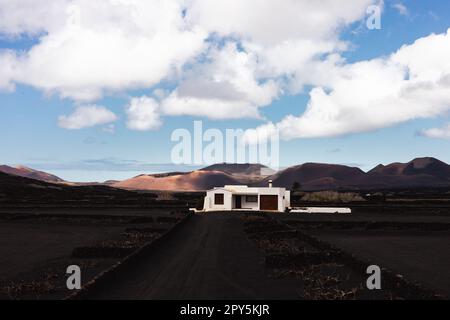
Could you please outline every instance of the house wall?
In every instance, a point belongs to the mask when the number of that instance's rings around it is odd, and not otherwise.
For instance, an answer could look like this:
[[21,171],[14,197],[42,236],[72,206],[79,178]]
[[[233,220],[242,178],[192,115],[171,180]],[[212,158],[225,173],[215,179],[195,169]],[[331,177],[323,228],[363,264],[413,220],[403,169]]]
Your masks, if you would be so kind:
[[[257,202],[247,202],[246,199],[246,195],[241,195],[242,201],[242,209],[257,210],[259,210],[259,197],[257,194],[258,199]],[[233,203],[233,208],[235,208],[235,203]]]
[[283,208],[285,209],[291,207],[290,200],[290,192],[291,191],[287,190],[285,192],[285,199],[283,204]]
[[[231,192],[227,190],[223,189],[208,190],[204,202],[204,210],[217,211],[227,211],[235,209],[235,198]],[[290,192],[282,188],[257,188],[258,198],[258,202],[247,202],[245,193],[241,195],[242,201],[242,209],[255,210],[260,210],[260,195],[278,195],[278,211],[284,212],[286,207],[290,207]],[[224,205],[218,205],[214,204],[214,196],[216,193],[220,193],[224,194]]]
[[[204,201],[204,209],[207,210],[222,210],[227,211],[232,209],[232,196],[231,192],[228,191],[223,189],[218,189],[216,190],[212,190],[208,191]],[[224,194],[224,204],[222,205],[216,205],[214,202],[215,195],[216,193],[220,194]]]

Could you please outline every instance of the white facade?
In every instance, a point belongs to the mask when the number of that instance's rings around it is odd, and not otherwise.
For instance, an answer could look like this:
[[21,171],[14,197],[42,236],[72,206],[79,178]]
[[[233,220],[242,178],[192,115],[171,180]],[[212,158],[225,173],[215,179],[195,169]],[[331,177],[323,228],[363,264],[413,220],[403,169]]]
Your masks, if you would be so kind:
[[283,212],[290,207],[290,192],[284,188],[262,187],[255,187],[241,186],[227,185],[223,187],[217,187],[208,191],[204,201],[204,211],[222,211],[241,210],[246,211],[250,210],[275,211]]

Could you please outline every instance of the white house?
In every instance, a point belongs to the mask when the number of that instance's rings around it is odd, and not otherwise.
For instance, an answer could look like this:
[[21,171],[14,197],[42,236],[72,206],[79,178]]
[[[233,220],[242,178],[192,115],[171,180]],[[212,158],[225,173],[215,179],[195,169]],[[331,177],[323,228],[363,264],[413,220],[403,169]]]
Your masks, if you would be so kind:
[[290,192],[284,188],[273,188],[270,181],[269,187],[251,187],[240,185],[227,185],[223,187],[217,187],[208,191],[204,201],[204,211],[225,211],[238,210],[249,211],[247,210],[276,211],[283,212],[290,207]]

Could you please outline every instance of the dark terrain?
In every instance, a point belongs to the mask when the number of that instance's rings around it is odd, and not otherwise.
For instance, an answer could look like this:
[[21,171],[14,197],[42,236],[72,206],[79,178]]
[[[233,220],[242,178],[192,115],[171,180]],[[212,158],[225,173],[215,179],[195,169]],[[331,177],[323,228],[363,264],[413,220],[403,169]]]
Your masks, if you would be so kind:
[[42,181],[0,173],[0,240],[2,244],[0,251],[0,299],[61,299],[70,294],[65,285],[67,267],[72,264],[78,265],[82,268],[83,284],[141,247],[159,238],[187,215],[189,204],[187,200],[167,199],[163,194],[133,192],[102,186],[69,186],[65,184],[54,184]]
[[227,214],[194,215],[180,231],[163,244],[152,254],[141,260],[139,264],[126,271],[127,275],[105,287],[100,292],[87,297],[93,299],[296,299],[295,283],[290,281],[276,281],[267,277],[264,268],[264,261],[263,257],[246,237],[243,228],[239,215]]
[[[62,299],[74,293],[65,288],[65,270],[69,264],[81,265],[84,284],[145,248],[150,248],[114,274],[115,279],[84,291],[80,298],[97,299],[338,299],[425,299],[448,298],[450,294],[450,250],[450,191],[447,187],[358,190],[355,200],[313,201],[309,191],[297,190],[292,195],[293,206],[351,206],[353,214],[282,214],[254,213],[189,214],[188,207],[201,207],[203,192],[134,192],[99,185],[77,186],[51,183],[0,173],[0,238],[1,242],[0,299]],[[382,291],[370,291],[365,288],[365,267],[374,263],[383,268]]]
[[[314,220],[310,215],[233,213],[227,212],[192,216],[188,222],[154,251],[141,259],[139,263],[127,269],[120,278],[82,297],[89,299],[335,299],[430,299],[448,297],[450,293],[449,269],[450,265],[450,255],[447,249],[450,238],[450,228],[449,217],[423,217],[422,222],[414,225],[409,224],[398,231],[398,221],[411,221],[411,216],[405,215],[399,220],[389,216],[379,217],[383,223],[374,230],[361,229],[361,221],[371,224],[367,215],[334,219],[335,225],[323,225],[324,220],[329,221],[333,219],[333,215],[319,215]],[[382,291],[368,291],[365,286],[365,268],[371,264],[377,264],[385,270]],[[336,249],[316,242],[315,237],[327,245],[332,244]],[[427,228],[428,218],[433,222],[432,228]],[[304,217],[309,222],[305,225],[301,224]],[[354,227],[349,221],[359,222]]]
[[292,227],[319,240],[323,241],[354,255],[363,261],[376,264],[423,286],[443,296],[450,297],[450,239],[450,213],[433,214],[425,211],[421,213],[416,212],[411,214],[407,210],[394,213],[383,213],[377,214],[356,210],[352,215],[332,216],[324,214],[308,215],[295,215],[285,214],[278,217]]

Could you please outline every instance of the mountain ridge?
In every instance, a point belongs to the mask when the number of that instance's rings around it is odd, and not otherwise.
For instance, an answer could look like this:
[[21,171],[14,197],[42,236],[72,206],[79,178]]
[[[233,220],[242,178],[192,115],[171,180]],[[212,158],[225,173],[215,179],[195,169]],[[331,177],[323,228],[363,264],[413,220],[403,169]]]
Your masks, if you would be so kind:
[[55,175],[45,172],[37,170],[21,165],[13,167],[5,165],[0,165],[0,172],[14,175],[41,181],[56,183],[61,183],[66,182],[60,178]]
[[[450,186],[450,165],[435,158],[428,157],[414,159],[406,163],[394,162],[386,165],[380,164],[366,172],[359,168],[345,165],[309,162],[289,167],[267,176],[259,174],[270,169],[262,164],[246,164],[220,163],[189,172],[172,172],[153,174],[143,174],[121,181],[110,181],[107,185],[117,188],[136,190],[162,190],[185,191],[200,191],[227,184],[246,184],[252,186],[267,186],[270,179],[274,182],[272,186],[290,188],[296,183],[304,190],[360,189],[411,187],[444,186]],[[38,180],[58,183],[64,181],[55,176],[39,171],[24,167],[16,167],[20,174],[27,172],[37,173]],[[0,166],[0,172],[3,167],[12,168],[7,166]],[[44,180],[50,177],[53,181]]]

